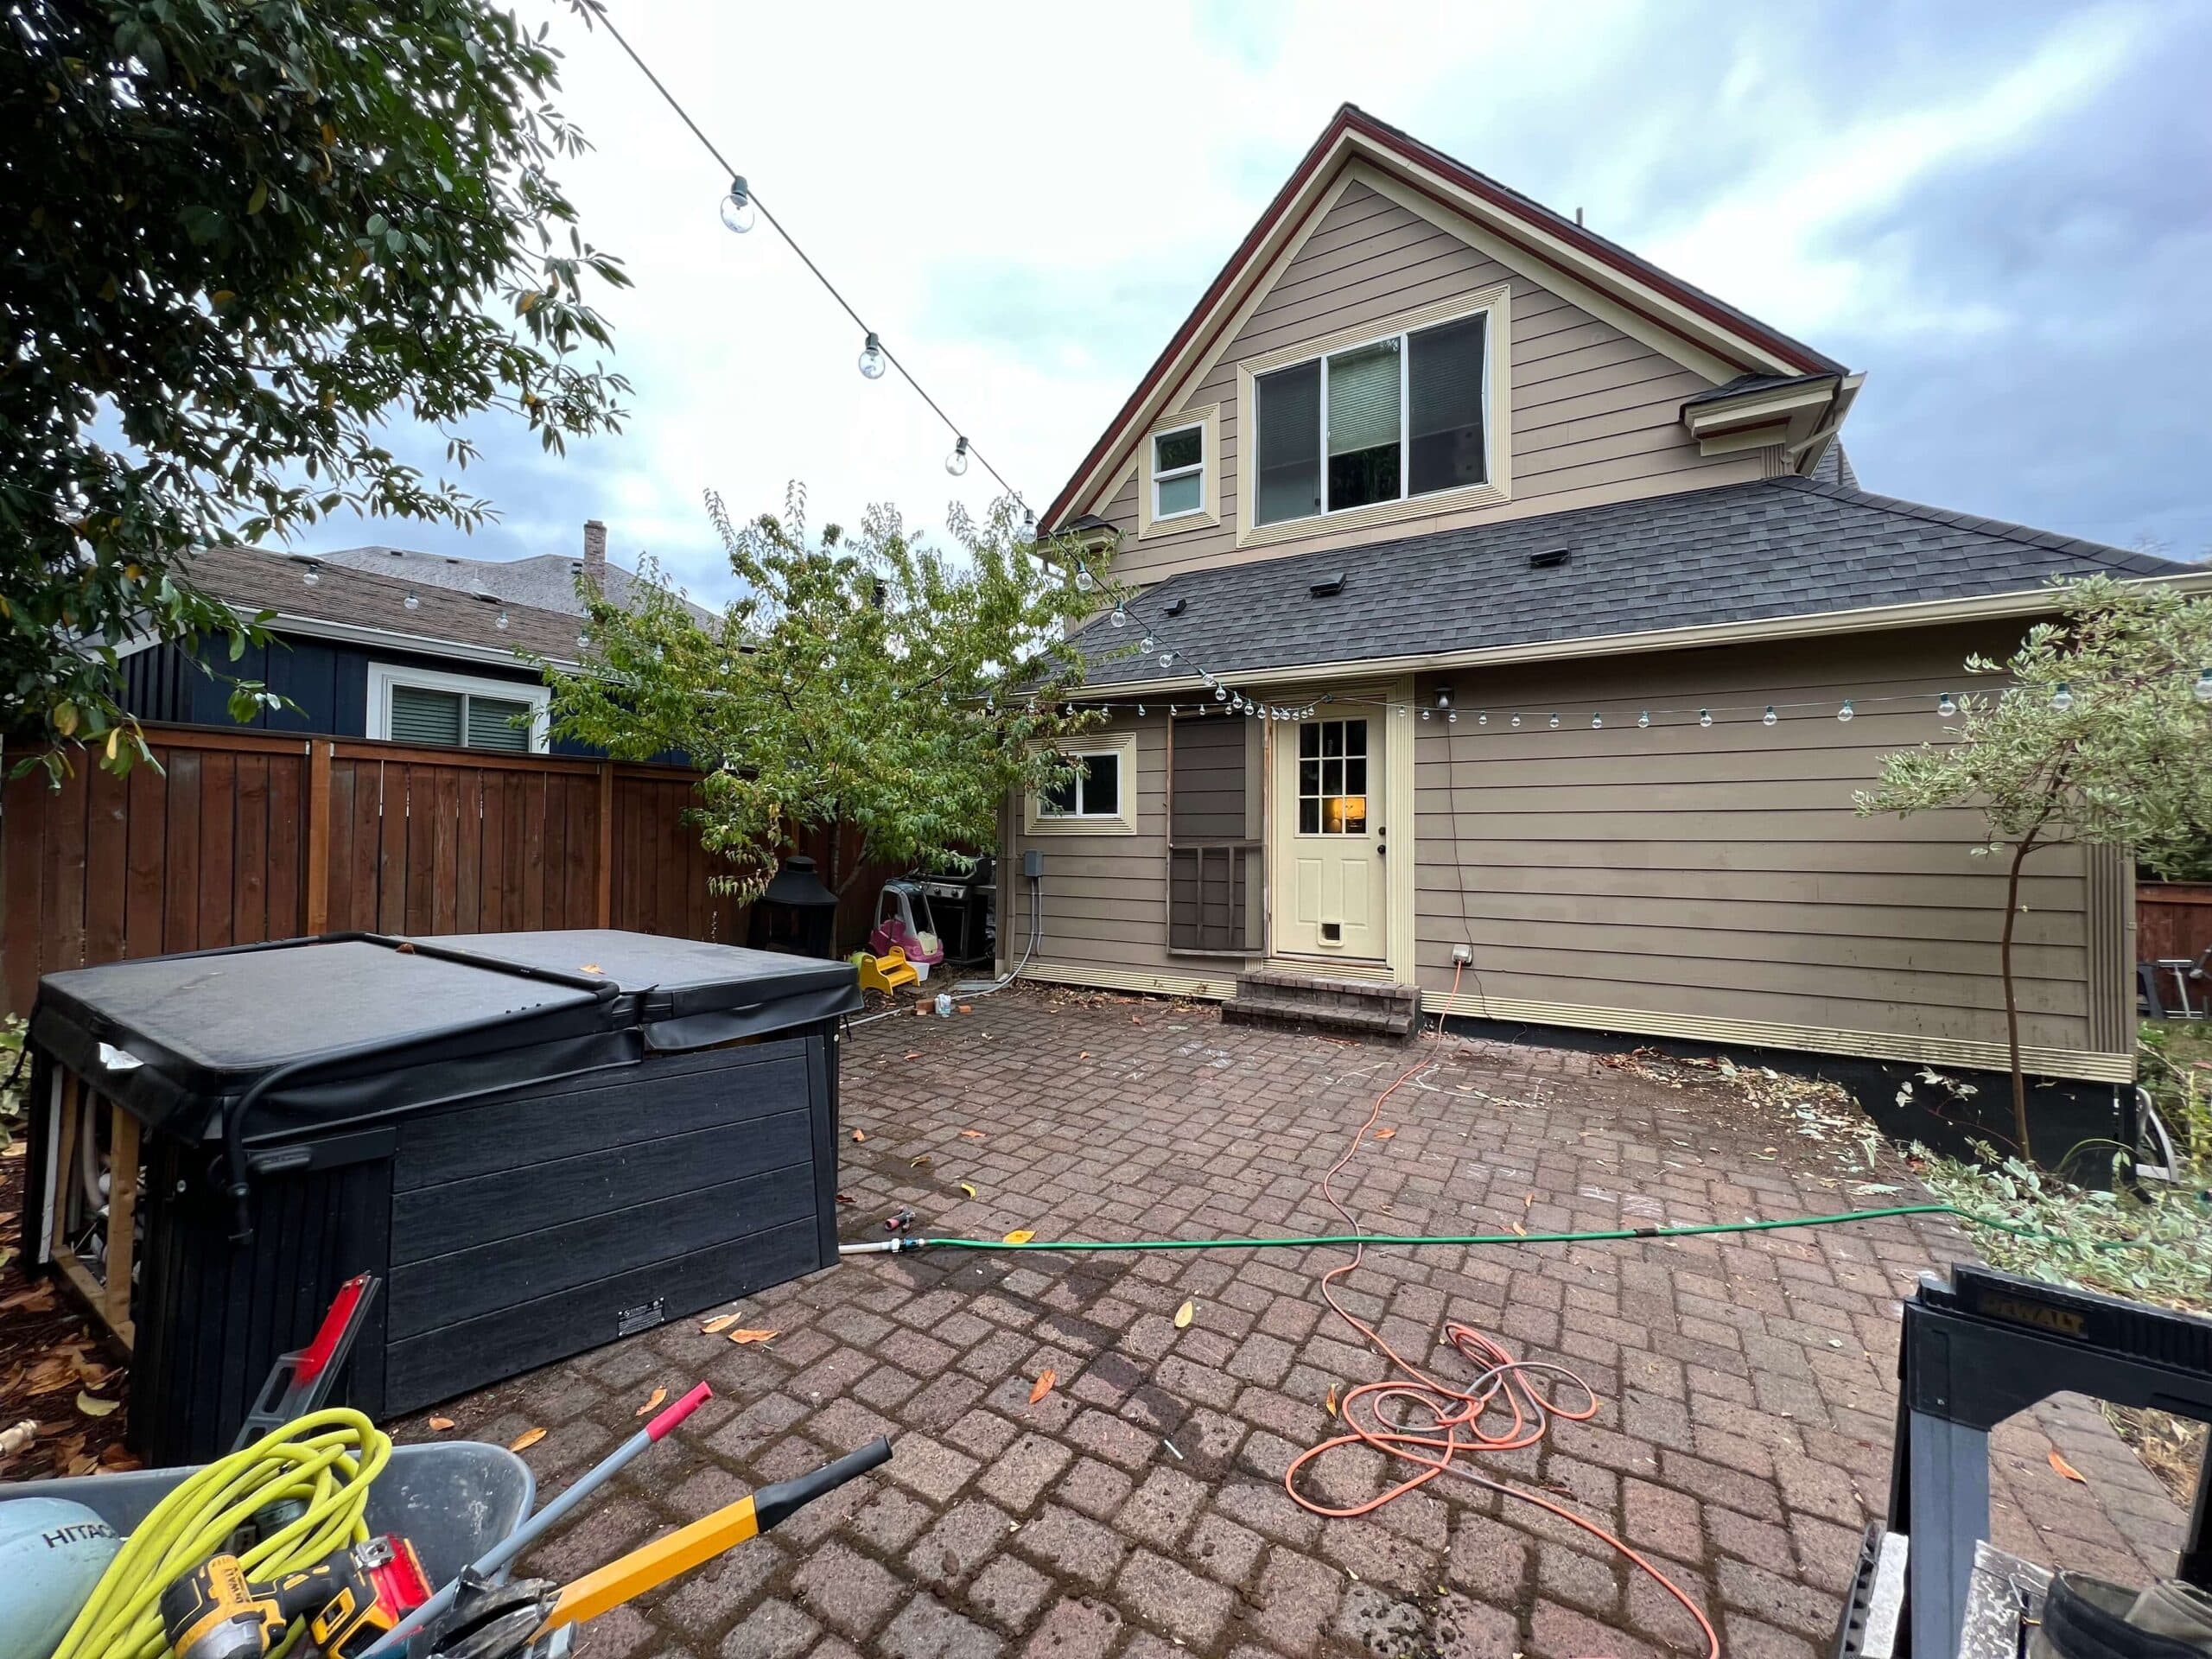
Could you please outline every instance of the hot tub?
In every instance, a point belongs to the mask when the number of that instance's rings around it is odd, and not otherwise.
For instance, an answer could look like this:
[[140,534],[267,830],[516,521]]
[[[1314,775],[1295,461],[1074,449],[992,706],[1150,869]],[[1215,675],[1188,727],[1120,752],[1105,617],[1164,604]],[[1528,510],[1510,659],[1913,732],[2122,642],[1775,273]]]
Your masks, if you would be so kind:
[[226,1449],[272,1361],[307,1340],[339,1284],[364,1270],[385,1281],[337,1395],[378,1418],[410,1411],[834,1263],[837,1020],[861,1003],[850,965],[620,931],[586,931],[400,939],[358,934],[136,961],[49,976],[41,983],[29,1034],[35,1071],[25,1256],[56,1266],[132,1347],[130,1446],[153,1464],[204,1459]]

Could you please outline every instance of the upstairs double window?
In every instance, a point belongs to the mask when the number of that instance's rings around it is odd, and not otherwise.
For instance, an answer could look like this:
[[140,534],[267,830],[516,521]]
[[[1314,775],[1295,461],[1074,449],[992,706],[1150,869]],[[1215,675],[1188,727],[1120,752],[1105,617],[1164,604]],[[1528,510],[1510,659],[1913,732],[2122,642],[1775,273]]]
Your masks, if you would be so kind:
[[1253,381],[1257,457],[1254,523],[1262,525],[1398,501],[1490,482],[1486,442],[1486,365],[1488,313],[1480,312],[1433,326],[1391,334],[1255,376]]

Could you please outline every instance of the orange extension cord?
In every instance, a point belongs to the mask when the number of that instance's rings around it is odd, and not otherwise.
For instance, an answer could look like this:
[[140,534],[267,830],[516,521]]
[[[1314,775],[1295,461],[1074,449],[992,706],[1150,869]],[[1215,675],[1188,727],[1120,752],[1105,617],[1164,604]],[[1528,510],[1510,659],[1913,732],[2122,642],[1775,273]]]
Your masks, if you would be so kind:
[[[1563,1364],[1517,1359],[1496,1339],[1471,1325],[1447,1321],[1444,1335],[1478,1375],[1465,1390],[1440,1382],[1398,1353],[1370,1325],[1338,1302],[1333,1288],[1363,1265],[1365,1246],[1359,1245],[1350,1260],[1323,1274],[1319,1288],[1332,1309],[1395,1367],[1397,1376],[1352,1388],[1338,1405],[1346,1432],[1310,1447],[1290,1463],[1283,1480],[1291,1500],[1315,1516],[1343,1519],[1368,1514],[1447,1472],[1543,1510],[1590,1534],[1634,1563],[1683,1606],[1696,1622],[1707,1643],[1707,1659],[1720,1659],[1721,1648],[1712,1623],[1688,1594],[1637,1549],[1597,1523],[1535,1491],[1491,1478],[1459,1460],[1465,1452],[1510,1452],[1541,1441],[1554,1419],[1586,1421],[1599,1411],[1599,1397],[1585,1379]],[[1420,1471],[1366,1503],[1332,1509],[1299,1491],[1299,1471],[1336,1448],[1363,1445],[1417,1465]],[[1403,1071],[1377,1096],[1351,1143],[1319,1183],[1322,1194],[1352,1231],[1359,1226],[1332,1185],[1379,1123],[1382,1108],[1398,1090],[1434,1062],[1426,1059]],[[1554,1382],[1578,1390],[1584,1403],[1572,1409],[1551,1397]],[[1484,1429],[1482,1420],[1496,1406],[1511,1415],[1501,1433]],[[1436,1036],[1443,1038],[1443,1014],[1440,1009]],[[1396,1408],[1398,1422],[1385,1415],[1387,1408]],[[1461,974],[1455,967],[1454,993]]]

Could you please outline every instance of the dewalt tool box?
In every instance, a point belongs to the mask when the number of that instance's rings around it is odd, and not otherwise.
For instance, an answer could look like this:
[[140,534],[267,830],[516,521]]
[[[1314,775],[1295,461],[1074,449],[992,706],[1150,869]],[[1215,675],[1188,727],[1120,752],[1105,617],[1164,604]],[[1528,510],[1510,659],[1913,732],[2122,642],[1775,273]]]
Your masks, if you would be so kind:
[[861,1001],[850,965],[642,934],[585,931],[403,939],[355,934],[129,962],[48,976],[28,1033],[33,1065],[25,1260],[56,1269],[133,1349],[130,1444],[152,1464],[204,1459],[226,1448],[273,1360],[307,1340],[339,1284],[365,1270],[387,1282],[335,1398],[381,1418],[417,1408],[834,1262],[837,1021]]

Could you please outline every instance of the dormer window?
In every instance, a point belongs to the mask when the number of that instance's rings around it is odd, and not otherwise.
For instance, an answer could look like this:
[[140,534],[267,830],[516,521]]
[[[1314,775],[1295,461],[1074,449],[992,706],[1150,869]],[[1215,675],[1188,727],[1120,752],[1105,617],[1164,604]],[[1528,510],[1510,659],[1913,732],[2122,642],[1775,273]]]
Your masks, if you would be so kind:
[[1479,312],[1433,326],[1389,334],[1254,377],[1259,475],[1254,521],[1259,525],[1351,511],[1485,484],[1490,473],[1485,443],[1487,313]]

